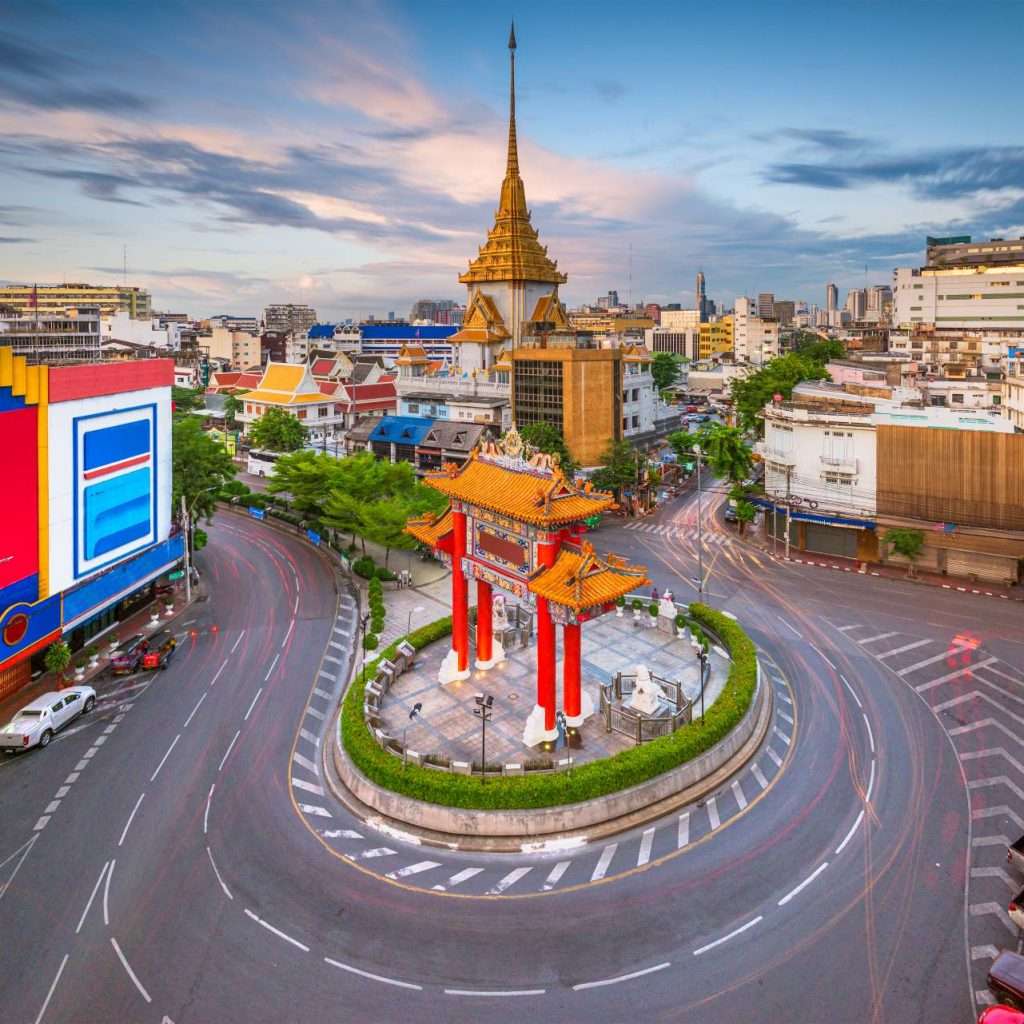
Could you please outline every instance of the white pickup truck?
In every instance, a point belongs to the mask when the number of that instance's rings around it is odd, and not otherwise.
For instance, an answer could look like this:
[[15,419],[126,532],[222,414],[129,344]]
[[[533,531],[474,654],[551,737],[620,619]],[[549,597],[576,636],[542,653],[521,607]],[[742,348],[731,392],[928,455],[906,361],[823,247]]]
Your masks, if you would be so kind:
[[[1008,908],[1008,915],[1015,925],[1020,929],[1024,930],[1024,888],[1011,899]],[[1008,845],[1007,852],[1007,862],[1019,870],[1024,871],[1024,836],[1020,836],[1014,843]]]
[[18,711],[12,720],[0,730],[0,749],[12,754],[35,746],[44,747],[48,745],[54,734],[73,719],[92,710],[95,705],[96,693],[92,686],[78,685],[63,690],[45,693]]

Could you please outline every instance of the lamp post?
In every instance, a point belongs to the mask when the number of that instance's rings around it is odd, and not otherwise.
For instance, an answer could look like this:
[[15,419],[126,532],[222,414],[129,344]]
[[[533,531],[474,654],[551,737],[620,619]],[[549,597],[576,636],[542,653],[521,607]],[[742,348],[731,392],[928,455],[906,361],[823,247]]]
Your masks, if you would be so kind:
[[423,606],[417,606],[410,609],[407,618],[407,625],[406,638],[408,641],[411,631],[411,617],[414,613],[418,614],[424,611]]
[[196,493],[190,505],[186,504],[184,492],[181,496],[182,526],[185,536],[185,556],[186,604],[191,603],[191,572],[192,568],[191,549],[192,519],[196,504],[203,494],[220,489],[218,484],[203,489]]
[[[403,769],[407,764],[407,746],[406,739],[408,724],[403,727],[402,743]],[[419,717],[422,709],[422,702],[416,702],[409,713],[408,718],[410,722]]]
[[698,546],[697,550],[698,558],[698,600],[702,602],[704,577],[703,566],[703,543],[702,520],[702,482],[701,471],[702,451],[699,445],[695,445],[692,450],[697,462],[697,510]]
[[693,649],[698,658],[700,675],[701,724],[703,727],[705,704],[704,702],[706,665],[708,660],[708,656],[703,644],[696,637],[692,637],[690,642]]
[[474,697],[476,706],[473,710],[473,714],[481,720],[481,781],[483,785],[486,780],[486,724],[491,718],[493,702],[493,696],[477,693]]

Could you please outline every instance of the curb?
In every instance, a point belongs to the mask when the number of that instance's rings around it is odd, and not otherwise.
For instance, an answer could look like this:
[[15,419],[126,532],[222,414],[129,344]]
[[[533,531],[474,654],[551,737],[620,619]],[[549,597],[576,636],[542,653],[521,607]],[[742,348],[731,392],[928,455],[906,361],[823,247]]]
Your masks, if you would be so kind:
[[[706,775],[667,796],[643,802],[644,795],[663,784],[668,774],[685,772],[693,761],[626,790],[587,802],[524,812],[483,811],[444,807],[396,794],[370,781],[351,762],[340,743],[338,718],[333,719],[327,743],[323,745],[321,757],[324,768],[324,777],[333,795],[354,815],[370,827],[406,835],[427,846],[457,851],[522,853],[526,846],[541,852],[545,843],[576,839],[591,843],[661,818],[712,793],[755,756],[770,728],[774,704],[773,689],[766,677],[759,672],[758,693],[748,715],[753,717],[750,735],[734,753]],[[504,815],[535,814],[540,819],[606,805],[614,798],[619,802],[639,796],[641,802],[621,813],[608,813],[582,828],[553,829],[489,835],[445,830],[389,814],[367,803],[361,796],[397,801],[426,818],[465,815],[468,821],[499,823]],[[700,757],[707,758],[730,740],[728,736]],[[352,790],[358,786],[361,795]]]

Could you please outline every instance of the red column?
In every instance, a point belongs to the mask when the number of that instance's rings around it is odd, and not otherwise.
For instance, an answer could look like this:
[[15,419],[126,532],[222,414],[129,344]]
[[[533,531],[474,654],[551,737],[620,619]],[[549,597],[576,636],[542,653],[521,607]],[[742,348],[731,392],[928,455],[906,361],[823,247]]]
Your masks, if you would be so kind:
[[468,671],[469,657],[468,626],[468,582],[463,573],[462,561],[466,551],[466,515],[462,512],[453,510],[452,555],[452,648],[457,654],[457,668],[459,672]]
[[[537,610],[537,704],[545,709],[544,726],[546,731],[554,733],[556,726],[556,653],[555,628],[546,599],[538,595],[536,600]],[[540,564],[550,566],[556,560],[559,544],[556,540],[554,543],[538,545],[538,560]]]
[[492,625],[492,585],[478,578],[476,585],[477,597],[477,666],[489,666],[493,658]]
[[581,713],[581,628],[579,624],[566,624],[563,629],[563,708],[568,725],[575,726],[582,724]]

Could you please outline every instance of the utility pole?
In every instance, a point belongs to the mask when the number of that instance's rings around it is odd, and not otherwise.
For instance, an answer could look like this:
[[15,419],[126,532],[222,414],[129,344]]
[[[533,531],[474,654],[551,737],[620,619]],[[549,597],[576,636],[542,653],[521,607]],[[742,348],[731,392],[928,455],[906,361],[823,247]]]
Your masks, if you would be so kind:
[[185,557],[186,605],[190,605],[191,601],[191,572],[190,549],[190,527],[189,516],[185,496],[183,493],[181,497],[182,521],[182,526],[185,536]]
[[791,496],[791,481],[792,467],[787,467],[786,472],[786,505],[785,548],[785,560],[789,562],[790,556],[791,526],[792,518],[791,513],[792,509]]
[[703,584],[704,580],[703,563],[702,503],[702,481],[701,470],[702,452],[699,446],[694,446],[693,450],[697,463],[697,516],[698,538],[698,600],[703,601]]

